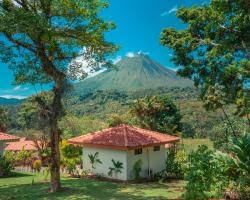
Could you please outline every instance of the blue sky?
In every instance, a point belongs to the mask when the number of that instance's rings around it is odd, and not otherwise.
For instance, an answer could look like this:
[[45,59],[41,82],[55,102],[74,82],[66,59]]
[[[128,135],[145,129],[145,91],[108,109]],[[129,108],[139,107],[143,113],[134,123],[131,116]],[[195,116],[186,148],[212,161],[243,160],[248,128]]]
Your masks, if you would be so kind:
[[[141,52],[149,54],[150,57],[167,67],[174,68],[174,66],[171,62],[171,51],[166,48],[161,46],[159,42],[160,34],[161,30],[166,27],[173,27],[178,29],[182,29],[186,26],[178,20],[175,15],[177,9],[182,6],[190,7],[193,5],[201,5],[206,0],[109,0],[111,6],[103,12],[104,18],[115,22],[118,28],[107,34],[107,39],[117,44],[121,47],[112,60],[117,61],[125,56],[132,56],[136,53]],[[12,85],[14,78],[12,73],[4,63],[0,63],[1,72],[0,85],[0,97],[12,97],[21,98],[26,97],[34,93],[35,91],[34,87],[29,85],[19,86]]]

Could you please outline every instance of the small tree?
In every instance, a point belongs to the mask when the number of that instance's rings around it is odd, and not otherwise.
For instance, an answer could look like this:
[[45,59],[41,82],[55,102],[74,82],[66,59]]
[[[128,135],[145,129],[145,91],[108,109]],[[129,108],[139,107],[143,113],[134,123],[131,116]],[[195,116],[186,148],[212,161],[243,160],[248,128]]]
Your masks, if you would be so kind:
[[138,118],[141,125],[141,126],[152,129],[153,130],[165,133],[176,133],[176,132],[181,130],[181,122],[180,124],[181,116],[179,110],[170,98],[166,96],[149,96],[144,99],[140,99],[136,101],[136,102],[133,106],[132,111],[137,117]]
[[23,166],[25,166],[29,164],[31,164],[32,160],[33,152],[31,151],[26,150],[23,148],[22,150],[17,153],[17,160],[20,161]]
[[93,155],[94,154],[90,154],[88,155],[90,162],[92,170],[93,173],[94,169],[96,169],[96,165],[98,164],[102,164],[101,160],[98,158],[99,152],[97,152]]
[[115,161],[114,159],[110,160],[112,161],[113,167],[109,167],[109,170],[108,175],[111,177],[113,177],[113,173],[116,177],[118,173],[122,173],[123,165],[123,163],[119,161]]
[[68,144],[67,141],[63,140],[60,145],[60,151],[62,156],[61,157],[61,166],[66,167],[68,173],[73,174],[75,169],[76,169],[76,165],[81,163],[82,161],[82,148],[77,146],[71,145],[73,144]]

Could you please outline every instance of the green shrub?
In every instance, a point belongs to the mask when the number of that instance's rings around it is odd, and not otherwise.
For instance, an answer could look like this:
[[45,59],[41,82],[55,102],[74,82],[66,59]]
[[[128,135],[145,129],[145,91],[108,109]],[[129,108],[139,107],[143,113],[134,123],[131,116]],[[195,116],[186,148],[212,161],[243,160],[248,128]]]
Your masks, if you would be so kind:
[[186,188],[185,199],[191,200],[196,199],[201,199],[218,198],[222,197],[225,189],[228,184],[228,180],[225,174],[227,170],[226,165],[219,159],[217,157],[213,151],[209,150],[207,146],[203,145],[198,147],[197,151],[191,152],[188,157],[187,174],[185,178],[188,182]]
[[4,154],[5,159],[9,161],[9,163],[10,161],[13,167],[17,159],[16,157],[17,157],[15,152],[11,151],[5,151]]
[[142,160],[140,159],[138,160],[134,163],[132,171],[133,177],[136,181],[137,180],[141,179],[141,174],[140,176],[142,169]]
[[37,172],[40,172],[41,170],[41,163],[42,165],[41,160],[36,160],[32,163],[34,164],[32,165],[34,170]]
[[3,157],[0,157],[0,177],[3,176],[9,176],[11,172],[12,168],[11,162]]
[[185,168],[187,161],[187,156],[184,150],[178,150],[176,151],[173,147],[172,150],[171,148],[167,154],[166,166],[165,173],[166,171],[165,176],[169,177],[180,178],[184,178],[184,174]]
[[69,143],[65,140],[64,140],[60,143],[61,161],[61,167],[62,169],[66,169],[69,174],[73,175],[76,169],[76,165],[82,163],[82,148],[80,147],[75,146],[71,144],[67,144]]

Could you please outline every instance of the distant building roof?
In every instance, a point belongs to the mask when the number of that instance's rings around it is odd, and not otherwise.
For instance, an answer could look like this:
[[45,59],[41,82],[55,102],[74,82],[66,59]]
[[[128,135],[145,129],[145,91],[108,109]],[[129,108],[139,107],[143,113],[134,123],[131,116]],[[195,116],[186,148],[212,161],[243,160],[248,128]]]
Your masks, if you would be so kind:
[[37,147],[36,147],[34,142],[30,140],[26,140],[26,138],[21,138],[20,141],[16,142],[11,142],[7,143],[7,145],[5,149],[5,151],[17,151],[26,150],[31,151],[29,150],[36,151],[37,149]]
[[0,132],[0,141],[6,141],[17,140],[20,138],[14,135],[6,134],[7,133]]
[[152,146],[159,145],[176,142],[180,140],[180,137],[164,134],[157,132],[144,129],[130,126],[126,125],[119,125],[119,126],[88,134],[73,138],[68,140],[69,143],[79,145],[107,148],[119,149],[123,150],[134,149],[142,147]]

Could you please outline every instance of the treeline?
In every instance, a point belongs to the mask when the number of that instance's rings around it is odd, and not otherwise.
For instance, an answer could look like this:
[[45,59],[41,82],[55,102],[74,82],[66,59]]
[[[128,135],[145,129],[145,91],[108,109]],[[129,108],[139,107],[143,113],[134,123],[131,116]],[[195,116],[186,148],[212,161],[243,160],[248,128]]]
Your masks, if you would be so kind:
[[[202,101],[199,100],[199,91],[193,88],[159,88],[154,90],[123,91],[111,90],[87,92],[83,94],[77,94],[77,90],[70,93],[64,98],[65,111],[66,115],[61,119],[59,124],[62,132],[62,138],[68,138],[98,130],[121,123],[125,123],[146,128],[153,129],[163,132],[171,133],[171,130],[176,129],[178,133],[174,132],[182,137],[203,138],[210,138],[217,141],[223,140],[222,134],[232,135],[232,131],[223,113],[219,110],[214,112],[205,110]],[[41,112],[36,104],[31,97],[18,106],[13,106],[2,108],[1,113],[2,123],[1,127],[12,133],[19,135],[33,138],[38,132],[37,130],[46,129],[46,124],[41,117]],[[157,106],[160,102],[155,102],[154,98],[149,99],[148,97],[156,97],[160,96],[167,97],[165,103],[170,101],[176,106],[178,113],[172,115],[168,113],[169,118],[164,118],[169,125],[168,127],[163,127],[159,125],[162,120],[161,116],[156,118],[151,116],[143,117],[139,116],[132,112],[138,105],[138,100],[141,99],[145,100],[140,109],[144,109],[144,113],[152,113],[147,106],[150,102]],[[233,115],[235,107],[227,106],[226,110],[235,129],[239,130],[244,128],[243,119]],[[167,113],[163,108],[154,113]],[[48,94],[42,93],[45,99],[49,100]],[[166,106],[162,100],[161,104]],[[174,121],[169,117],[173,117]],[[170,123],[171,119],[174,123]]]

